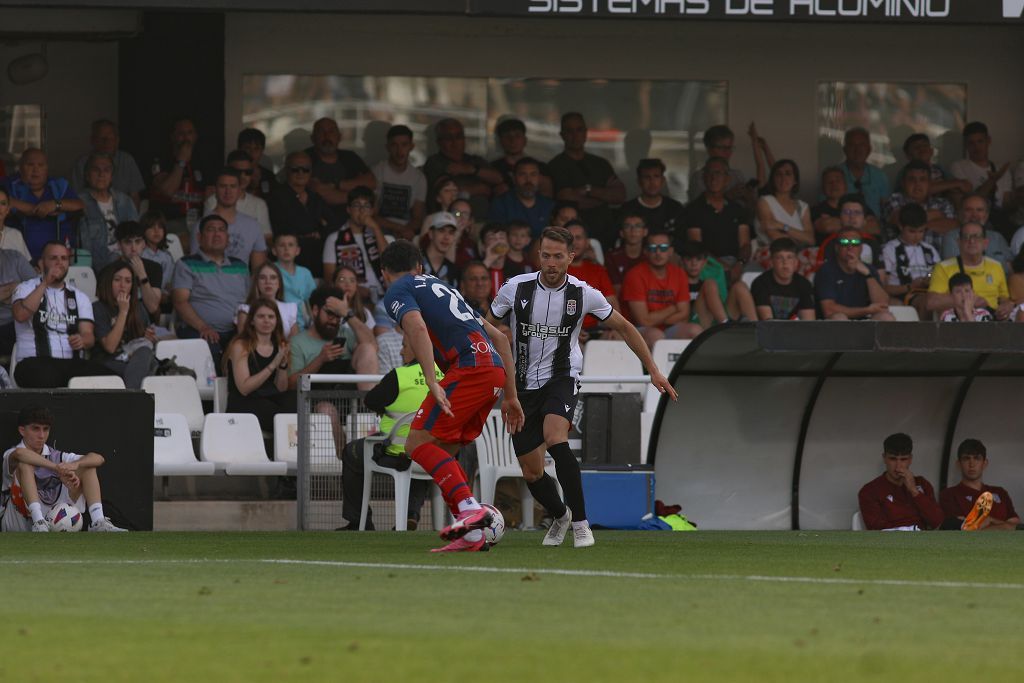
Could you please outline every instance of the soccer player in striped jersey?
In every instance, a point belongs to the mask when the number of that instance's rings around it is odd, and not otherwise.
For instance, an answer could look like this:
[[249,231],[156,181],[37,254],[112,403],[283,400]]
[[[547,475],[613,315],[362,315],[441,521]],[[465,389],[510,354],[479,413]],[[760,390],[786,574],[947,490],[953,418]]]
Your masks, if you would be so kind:
[[458,449],[478,436],[496,400],[503,390],[502,411],[508,429],[513,433],[523,427],[523,412],[518,400],[515,378],[504,369],[512,366],[511,350],[507,338],[473,311],[458,292],[442,280],[422,272],[422,256],[418,248],[408,241],[397,240],[386,248],[381,257],[381,266],[387,289],[383,302],[388,314],[403,330],[421,367],[431,367],[435,360],[446,372],[440,383],[431,372],[424,375],[429,392],[414,418],[406,443],[406,451],[415,462],[433,476],[456,520],[440,533],[449,544],[434,551],[478,551],[486,548],[482,529],[491,523],[491,515],[472,495],[463,470],[454,457]]
[[[579,466],[568,444],[568,434],[577,399],[582,361],[579,336],[584,316],[589,313],[603,321],[606,327],[618,332],[648,370],[652,384],[675,400],[678,394],[655,364],[647,345],[636,328],[611,306],[602,294],[582,281],[566,273],[574,258],[572,234],[565,228],[549,227],[542,233],[539,254],[540,272],[515,276],[501,287],[490,307],[490,314],[495,319],[507,318],[512,331],[516,382],[525,419],[524,428],[512,434],[513,444],[524,476],[534,497],[543,505],[554,520],[543,541],[544,545],[560,546],[571,525],[575,548],[594,545],[594,538],[587,520]],[[544,450],[552,454],[558,480],[565,494],[565,503],[559,496],[553,479],[544,472]]]

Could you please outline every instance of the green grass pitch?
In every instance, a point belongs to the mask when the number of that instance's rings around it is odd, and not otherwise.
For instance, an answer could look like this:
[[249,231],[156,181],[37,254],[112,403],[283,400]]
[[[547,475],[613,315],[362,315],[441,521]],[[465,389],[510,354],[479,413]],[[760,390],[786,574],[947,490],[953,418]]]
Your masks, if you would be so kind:
[[598,532],[594,549],[542,548],[540,533],[512,532],[490,553],[437,556],[426,551],[439,543],[431,533],[267,533],[1,534],[0,545],[0,681],[188,681],[514,681],[518,682],[747,681],[1015,681],[1024,669],[1024,547],[1022,534],[818,532]]

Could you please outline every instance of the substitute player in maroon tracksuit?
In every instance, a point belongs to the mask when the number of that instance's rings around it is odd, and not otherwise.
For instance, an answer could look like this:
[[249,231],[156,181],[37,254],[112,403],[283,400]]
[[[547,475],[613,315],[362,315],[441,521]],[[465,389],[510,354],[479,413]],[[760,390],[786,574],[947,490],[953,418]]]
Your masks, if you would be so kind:
[[902,530],[919,529],[936,529],[942,527],[945,515],[936,501],[933,488],[925,478],[914,475],[910,468],[912,461],[912,440],[907,434],[897,433],[886,438],[883,444],[883,460],[885,464],[885,473],[863,486],[858,495],[860,509],[866,528],[872,530],[898,529]]
[[522,429],[524,415],[518,400],[514,375],[506,374],[505,367],[514,367],[508,339],[489,323],[481,319],[463,299],[460,293],[438,278],[422,273],[423,258],[419,250],[408,241],[398,240],[386,248],[381,257],[381,266],[387,290],[383,302],[388,313],[409,337],[416,358],[422,367],[431,367],[435,360],[447,372],[439,383],[431,372],[424,375],[430,392],[413,419],[405,450],[436,482],[456,520],[439,534],[450,544],[433,551],[479,551],[485,547],[482,529],[490,523],[492,515],[473,498],[464,472],[454,456],[461,446],[473,441],[479,434],[497,398],[504,388],[502,412],[510,433]]

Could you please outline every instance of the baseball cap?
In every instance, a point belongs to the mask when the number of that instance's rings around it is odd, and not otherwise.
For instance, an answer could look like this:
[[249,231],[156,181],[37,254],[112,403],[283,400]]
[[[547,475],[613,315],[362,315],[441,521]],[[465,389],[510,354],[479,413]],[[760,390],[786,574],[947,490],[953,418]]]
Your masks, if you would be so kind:
[[457,221],[454,215],[449,212],[438,212],[431,215],[430,220],[430,229],[436,229],[444,227],[457,227]]

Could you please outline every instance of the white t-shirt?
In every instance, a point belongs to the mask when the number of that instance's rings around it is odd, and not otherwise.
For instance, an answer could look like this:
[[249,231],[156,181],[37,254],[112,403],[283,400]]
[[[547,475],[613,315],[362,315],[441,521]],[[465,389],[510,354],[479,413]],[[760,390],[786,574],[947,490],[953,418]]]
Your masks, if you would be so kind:
[[[969,159],[960,159],[950,164],[950,172],[955,178],[968,180],[975,190],[987,181],[990,173],[998,170],[998,165],[990,162],[990,166],[979,166]],[[1010,171],[1006,171],[997,183],[995,202],[996,206],[1002,207],[1004,194],[1013,190],[1013,178]]]
[[[281,318],[283,330],[286,337],[290,336],[293,326],[296,325],[298,318],[298,305],[293,302],[276,301]],[[248,315],[250,308],[248,304],[243,303],[238,306],[235,317],[236,326],[238,322],[238,314],[244,313]]]
[[[15,321],[17,357],[23,359],[37,356],[35,330],[33,324],[35,320],[42,320],[47,332],[51,358],[71,359],[74,352],[69,343],[67,329],[71,320],[93,322],[94,318],[92,304],[88,296],[77,290],[65,285],[74,295],[77,311],[69,315],[64,288],[56,289],[47,287],[39,310],[30,318],[23,322]],[[12,303],[25,298],[41,283],[41,277],[37,277],[19,284],[12,297]]]
[[[908,263],[907,264],[911,279],[929,276],[934,266],[942,260],[938,251],[930,244],[923,242],[917,246],[904,245]],[[887,275],[887,285],[901,285],[898,272],[899,265],[897,261],[897,249],[901,243],[898,238],[888,242],[883,246],[882,255],[885,271]],[[931,263],[925,256],[926,251],[931,255]]]
[[107,244],[108,248],[115,253],[120,253],[119,245],[116,236],[116,228],[118,224],[118,217],[114,208],[113,195],[108,202],[103,202],[97,199],[95,200],[102,216],[107,226]]
[[[792,214],[786,212],[779,202],[777,198],[769,194],[760,197],[768,206],[774,219],[786,226],[789,232],[803,232],[804,228],[801,217],[809,210],[808,204],[802,200],[796,199],[796,209]],[[755,215],[755,230],[760,240],[767,244],[768,240],[765,229]]]
[[[45,515],[45,508],[61,503],[75,505],[81,512],[85,512],[85,497],[80,495],[78,501],[72,501],[69,496],[66,487],[59,483],[59,479],[53,471],[45,470],[44,482],[54,478],[59,485],[53,485],[52,489],[48,486],[44,486],[44,490],[39,491],[40,501],[43,505]],[[16,482],[20,486],[17,477],[17,472],[11,468],[10,454],[17,448],[24,448],[26,444],[22,441],[15,446],[5,451],[2,460],[2,474],[0,490],[8,492]],[[62,452],[60,456],[60,463],[76,462],[82,458],[81,454]],[[53,462],[56,454],[48,445],[44,444],[42,455]],[[11,528],[6,523],[4,528]]]
[[[340,260],[335,247],[340,230],[330,234],[325,241],[322,258],[323,263],[336,265],[340,262],[347,264],[359,261],[360,257],[364,266],[365,280],[364,285],[369,289],[375,303],[383,294],[384,289],[373,268],[365,246],[364,235],[353,230],[354,243],[343,248]],[[378,245],[382,249],[387,245]]]
[[0,249],[4,249],[16,251],[22,254],[26,260],[32,262],[32,258],[25,242],[22,234],[18,229],[7,226],[2,226],[2,232],[0,232]]
[[[265,200],[250,193],[246,193],[236,204],[236,210],[249,216],[255,218],[265,236],[272,234],[268,208]],[[204,207],[204,215],[211,214],[216,207],[216,195],[211,195],[205,200]]]
[[427,181],[423,172],[409,164],[405,171],[399,172],[394,170],[386,159],[376,164],[372,170],[378,182],[377,199],[377,212],[380,216],[404,225],[410,218],[411,209],[416,201],[426,202]]

